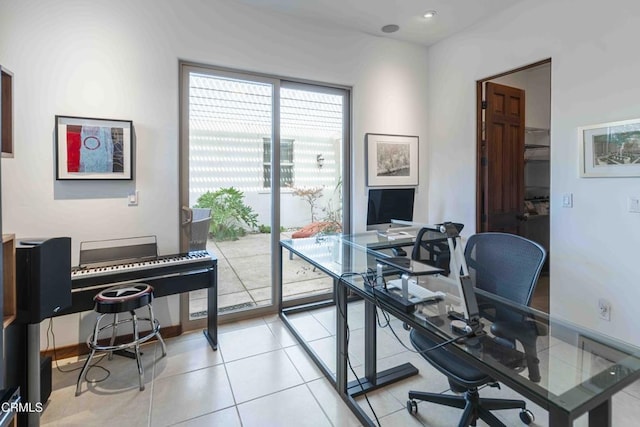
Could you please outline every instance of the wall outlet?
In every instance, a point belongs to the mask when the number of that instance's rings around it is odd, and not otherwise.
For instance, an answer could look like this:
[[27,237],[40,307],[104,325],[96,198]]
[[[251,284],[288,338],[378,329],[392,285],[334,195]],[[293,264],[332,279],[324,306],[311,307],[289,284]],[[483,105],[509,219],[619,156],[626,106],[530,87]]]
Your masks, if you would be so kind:
[[601,298],[598,301],[598,303],[599,317],[604,320],[609,321],[611,320],[611,306],[610,302],[605,299]]
[[567,208],[572,208],[573,206],[573,197],[572,193],[564,193],[562,196],[562,207]]
[[640,213],[640,198],[636,197],[629,197],[627,201],[628,201],[628,212],[633,213]]

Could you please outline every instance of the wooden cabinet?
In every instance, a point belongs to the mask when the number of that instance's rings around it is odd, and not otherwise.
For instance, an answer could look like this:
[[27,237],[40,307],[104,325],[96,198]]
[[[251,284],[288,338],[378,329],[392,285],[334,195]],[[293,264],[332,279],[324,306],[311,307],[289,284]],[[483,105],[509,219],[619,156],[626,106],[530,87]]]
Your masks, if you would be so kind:
[[2,234],[3,252],[3,311],[3,327],[7,327],[15,319],[17,311],[17,296],[15,274],[15,238],[13,234]]
[[13,157],[13,148],[14,144],[13,137],[13,74],[8,70],[0,65],[0,141],[2,157]]

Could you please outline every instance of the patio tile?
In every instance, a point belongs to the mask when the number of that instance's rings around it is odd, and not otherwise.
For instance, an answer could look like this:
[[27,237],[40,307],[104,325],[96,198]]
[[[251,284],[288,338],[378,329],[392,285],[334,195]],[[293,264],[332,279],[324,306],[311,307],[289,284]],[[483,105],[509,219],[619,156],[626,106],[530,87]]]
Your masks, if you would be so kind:
[[242,304],[253,303],[253,300],[248,292],[244,291],[225,295],[220,295],[218,298],[218,305],[220,310],[224,309],[225,307],[229,307]]
[[272,291],[270,286],[266,287],[248,290],[248,291],[254,301],[258,304],[264,305],[270,303]]
[[331,292],[333,288],[333,281],[328,278],[321,278],[319,279],[307,280],[305,281],[283,284],[283,295],[290,297],[294,295],[299,296],[303,294],[313,294],[321,292]]
[[[250,234],[236,241],[216,242],[209,240],[207,248],[218,257],[218,305],[221,310],[229,310],[236,306],[240,308],[246,308],[247,304],[258,305],[271,304],[271,259],[270,234]],[[297,257],[290,261],[288,257],[288,253],[283,253],[283,297],[287,299],[332,292],[333,284],[331,279],[319,270],[314,270],[308,263]],[[206,302],[206,294],[204,290],[201,295],[194,294],[192,298],[195,304],[198,297],[204,297],[201,302],[202,306]],[[285,232],[283,239],[288,236]]]
[[267,286],[271,286],[271,262],[270,255],[254,255],[248,256],[246,252],[244,256],[245,257],[232,260],[232,264],[235,271],[239,278],[247,289],[253,289]]
[[218,260],[218,294],[220,295],[227,294],[244,290],[243,284],[234,270],[233,266],[231,266],[227,260],[223,258]]
[[293,260],[289,260],[287,254],[283,254],[283,283],[302,281],[312,279],[327,277],[327,275],[319,270],[313,268],[310,264],[303,260],[295,257]]
[[224,255],[228,259],[245,257],[247,253],[256,254],[268,255],[271,253],[270,242],[270,234],[249,234],[234,241],[214,242],[214,244]]

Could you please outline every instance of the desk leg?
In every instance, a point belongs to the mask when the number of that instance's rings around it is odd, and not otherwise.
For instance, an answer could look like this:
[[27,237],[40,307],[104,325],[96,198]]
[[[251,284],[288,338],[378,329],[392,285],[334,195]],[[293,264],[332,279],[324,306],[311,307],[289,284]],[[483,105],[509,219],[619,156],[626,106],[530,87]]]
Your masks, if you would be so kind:
[[573,424],[567,413],[559,410],[549,409],[549,418],[548,422],[550,427],[569,427]]
[[606,401],[602,403],[598,406],[590,411],[588,416],[589,422],[589,427],[610,427],[612,424],[612,406],[611,399],[607,399]]
[[419,370],[409,363],[406,363],[386,370],[381,372],[377,372],[377,332],[376,305],[372,302],[365,300],[365,368],[365,377],[358,380],[353,381],[348,384],[348,394],[355,397],[365,393],[417,374]]
[[365,350],[365,376],[368,381],[374,385],[376,384],[377,368],[377,335],[376,306],[371,302],[365,300],[365,320],[364,318],[365,326],[364,346]]
[[339,279],[334,279],[334,286],[336,310],[336,387],[339,393],[343,394],[347,392],[347,377],[348,379],[347,368],[348,344],[347,339],[347,287],[342,284]]
[[214,351],[217,350],[217,315],[218,311],[217,296],[218,291],[217,282],[217,263],[210,273],[211,286],[207,288],[207,329],[203,331],[204,334],[211,347]]
[[[612,423],[612,408],[611,399],[607,399],[607,400],[591,410],[588,414],[588,423],[589,427],[611,427]],[[570,427],[573,425],[573,421],[566,412],[559,410],[555,410],[551,409],[549,412],[549,427]]]

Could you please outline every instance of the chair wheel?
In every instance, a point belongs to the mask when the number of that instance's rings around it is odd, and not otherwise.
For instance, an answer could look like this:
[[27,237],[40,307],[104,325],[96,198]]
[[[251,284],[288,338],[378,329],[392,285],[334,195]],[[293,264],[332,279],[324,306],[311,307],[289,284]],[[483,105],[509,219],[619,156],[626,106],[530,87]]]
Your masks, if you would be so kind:
[[408,400],[406,404],[407,411],[412,415],[416,415],[418,411],[417,404],[418,403],[414,400]]
[[411,326],[408,323],[404,322],[403,321],[403,325],[402,325],[404,330],[409,331],[411,330]]
[[535,421],[535,419],[534,415],[531,411],[527,409],[523,409],[519,414],[519,416],[521,420],[524,424],[529,425]]

